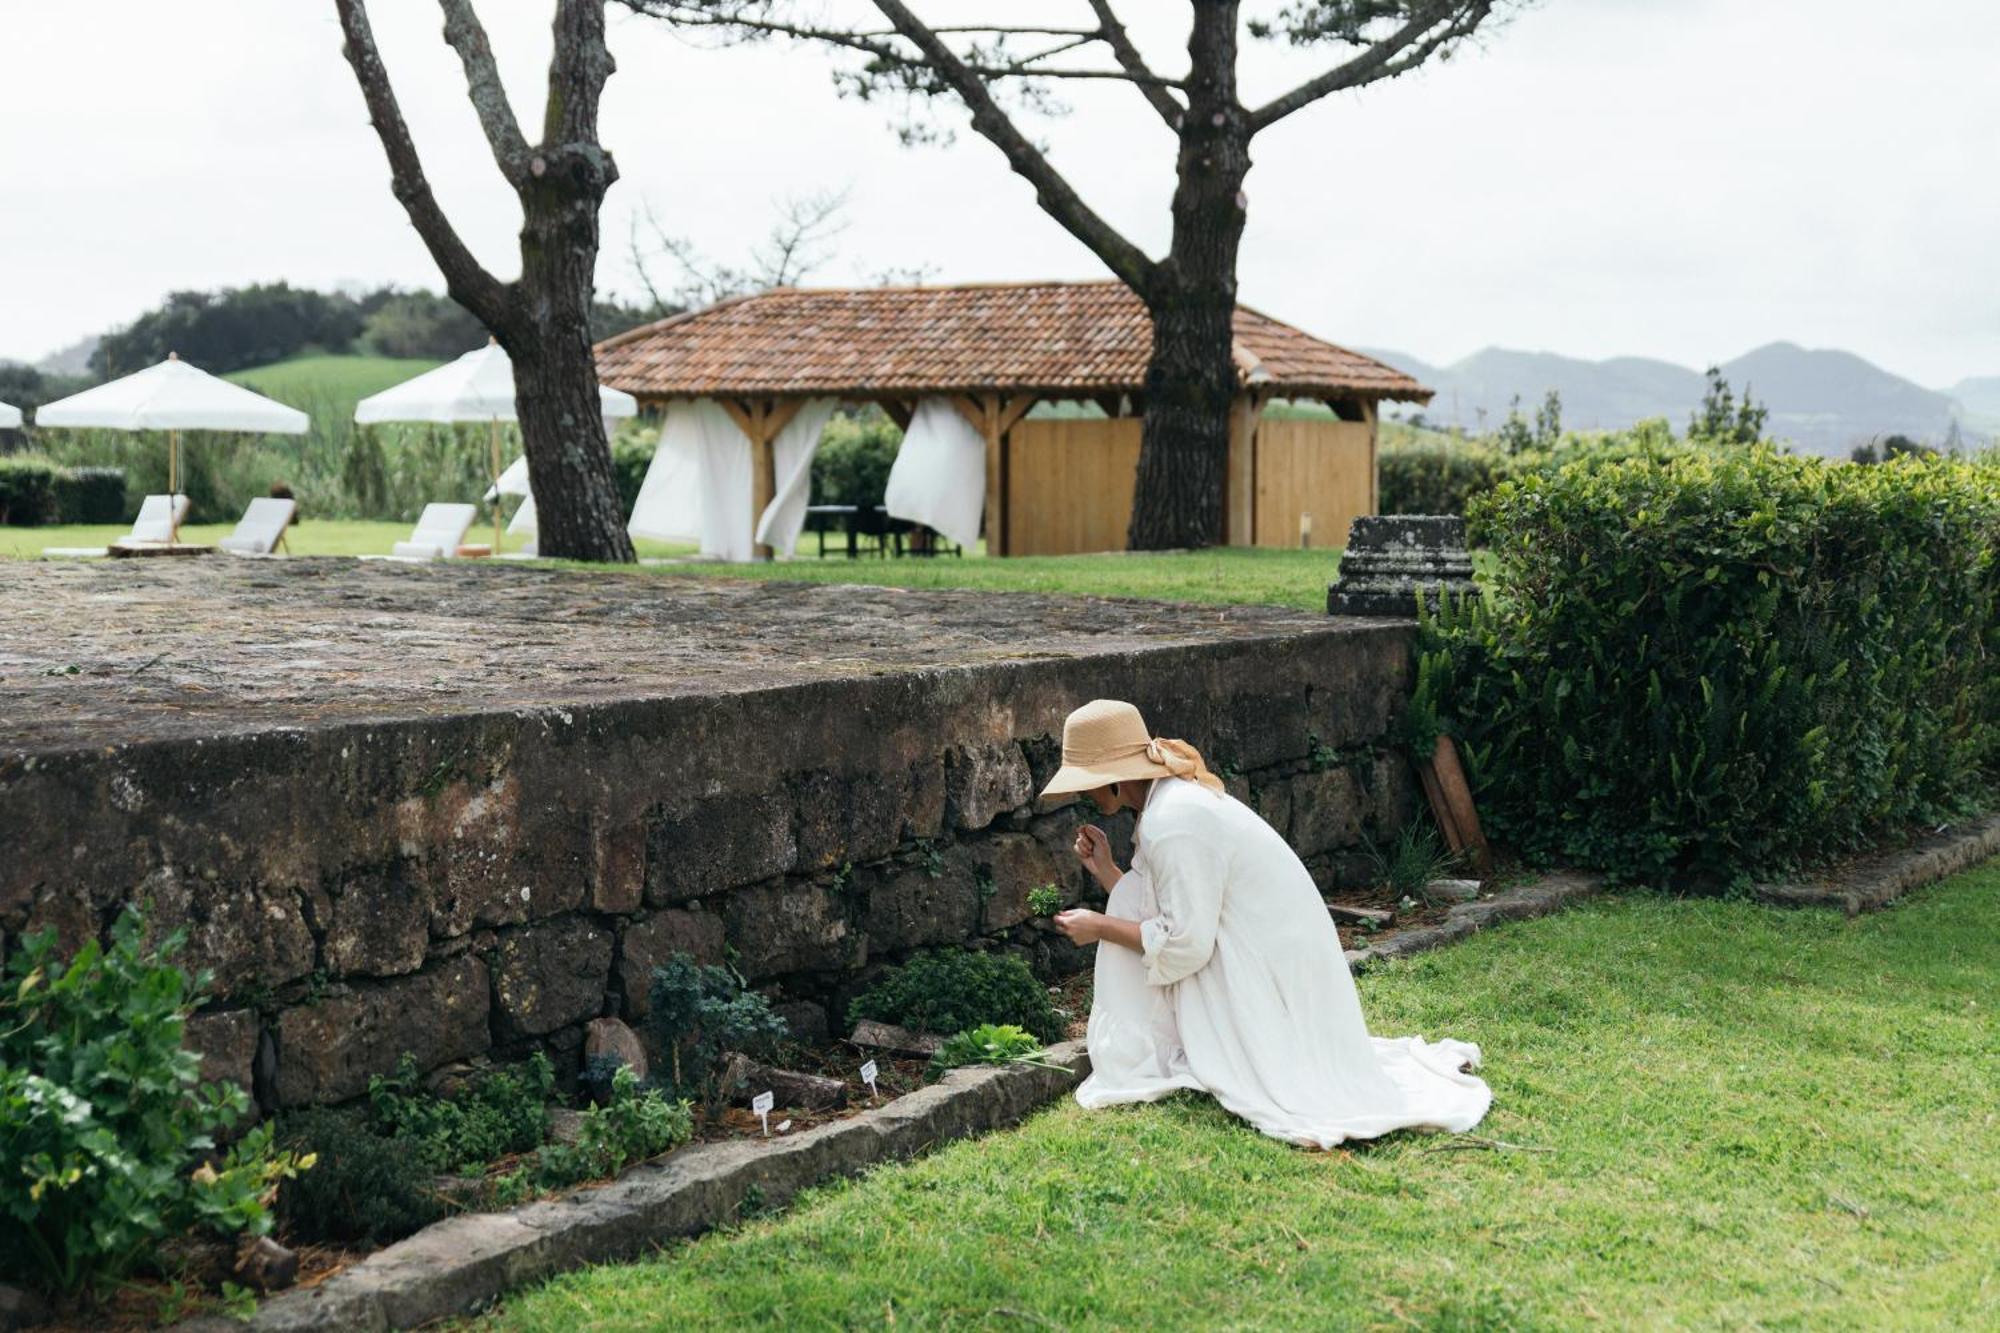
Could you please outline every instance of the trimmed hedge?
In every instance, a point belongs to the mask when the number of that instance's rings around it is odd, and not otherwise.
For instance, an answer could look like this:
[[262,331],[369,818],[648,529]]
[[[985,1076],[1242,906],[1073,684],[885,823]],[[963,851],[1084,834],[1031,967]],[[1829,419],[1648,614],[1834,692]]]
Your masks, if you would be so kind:
[[57,522],[69,524],[115,524],[127,520],[126,477],[123,469],[114,467],[77,467],[63,470],[56,480]]
[[1761,447],[1575,465],[1510,481],[1471,506],[1498,562],[1484,603],[1448,609],[1422,626],[1416,716],[1431,716],[1459,739],[1483,814],[1494,832],[1532,856],[1601,868],[1625,879],[1713,887],[1856,847],[1887,829],[1960,815],[1988,800],[2000,768],[2000,463],[1903,460],[1868,469],[1780,455]]
[[29,456],[0,457],[0,524],[15,526],[41,526],[55,521],[58,514],[56,484],[60,469],[43,459]]

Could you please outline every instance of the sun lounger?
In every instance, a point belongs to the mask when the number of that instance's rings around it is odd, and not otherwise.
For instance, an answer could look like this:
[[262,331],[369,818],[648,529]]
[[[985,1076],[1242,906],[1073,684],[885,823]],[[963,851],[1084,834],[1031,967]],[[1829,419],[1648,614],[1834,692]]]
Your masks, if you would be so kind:
[[231,534],[217,542],[221,549],[232,553],[248,555],[267,555],[273,553],[283,539],[298,507],[294,498],[260,497],[251,500],[242,519]]
[[[120,540],[120,545],[147,543],[164,545],[170,541],[175,527],[185,522],[189,507],[189,499],[185,494],[172,497],[161,495],[146,495],[130,533]],[[107,547],[46,547],[41,554],[48,558],[90,558],[107,556]]]
[[464,540],[477,514],[477,507],[470,503],[431,503],[422,510],[410,540],[396,543],[392,550],[393,557],[409,560],[429,560],[453,557]]

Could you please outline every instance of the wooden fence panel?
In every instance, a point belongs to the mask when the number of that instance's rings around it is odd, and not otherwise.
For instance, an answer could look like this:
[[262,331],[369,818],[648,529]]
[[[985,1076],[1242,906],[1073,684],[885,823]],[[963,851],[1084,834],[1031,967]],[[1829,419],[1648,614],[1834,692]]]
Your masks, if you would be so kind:
[[1008,555],[1044,555],[1124,550],[1130,520],[1140,446],[1141,422],[1136,418],[1031,418],[1014,424],[1006,441]]
[[1367,422],[1267,417],[1258,423],[1255,466],[1256,488],[1255,545],[1295,548],[1300,544],[1301,514],[1312,515],[1312,547],[1333,549],[1344,545],[1352,518],[1374,513],[1374,467],[1373,428]]

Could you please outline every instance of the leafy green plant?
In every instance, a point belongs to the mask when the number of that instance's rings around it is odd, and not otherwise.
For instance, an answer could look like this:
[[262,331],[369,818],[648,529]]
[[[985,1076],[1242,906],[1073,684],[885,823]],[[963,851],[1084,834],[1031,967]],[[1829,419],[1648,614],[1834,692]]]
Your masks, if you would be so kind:
[[1755,449],[1708,447],[1564,467],[1511,481],[1475,505],[1497,561],[1484,600],[1444,606],[1420,623],[1419,650],[1429,662],[1441,726],[1455,735],[1488,830],[1539,859],[1562,859],[1640,881],[1719,886],[1853,847],[1894,826],[1948,820],[1987,799],[2000,764],[2000,463],[1909,458],[1862,469]]
[[63,470],[44,458],[25,455],[0,457],[0,524],[30,527],[56,522],[59,516],[58,485]]
[[534,1177],[542,1187],[552,1189],[616,1174],[629,1164],[659,1155],[686,1141],[692,1134],[692,1111],[687,1101],[670,1099],[656,1089],[641,1089],[633,1069],[621,1066],[613,1077],[610,1101],[587,1109],[582,1114],[575,1142],[545,1144],[535,1156]]
[[724,968],[699,964],[689,954],[677,953],[654,971],[649,991],[649,1026],[667,1066],[660,1079],[676,1096],[694,1101],[711,1110],[720,1103],[721,1056],[726,1052],[741,1052],[761,1059],[772,1054],[789,1029],[763,996],[744,989],[740,981]]
[[425,1169],[434,1174],[536,1148],[548,1134],[548,1104],[554,1092],[554,1069],[546,1054],[537,1051],[521,1066],[491,1070],[474,1081],[458,1097],[446,1098],[423,1090],[413,1058],[405,1054],[393,1076],[370,1078],[369,1101],[378,1132],[410,1141]]
[[1434,880],[1444,877],[1458,864],[1460,857],[1446,848],[1435,827],[1426,821],[1413,821],[1404,825],[1386,851],[1370,843],[1368,850],[1377,880],[1391,890],[1398,901],[1408,897],[1431,904],[1428,887]]
[[952,1069],[973,1064],[1005,1065],[1029,1059],[1041,1053],[1042,1043],[1032,1034],[1012,1024],[983,1024],[951,1036],[932,1057],[927,1067],[926,1076],[933,1081]]
[[1060,910],[1062,903],[1062,893],[1057,885],[1050,883],[1031,889],[1027,896],[1027,905],[1030,912],[1037,916],[1050,916]]
[[217,1153],[215,1135],[243,1115],[248,1099],[239,1087],[200,1083],[198,1055],[182,1047],[185,1023],[209,977],[188,975],[170,961],[184,941],[178,932],[155,948],[147,947],[141,914],[128,907],[111,929],[109,947],[89,941],[65,964],[52,929],[28,936],[8,965],[0,995],[0,1179],[8,1183],[0,1193],[0,1273],[68,1293],[115,1279],[147,1262],[158,1239],[192,1229],[262,1235],[272,1227],[267,1205],[280,1182],[312,1167],[312,1157],[274,1152],[269,1126],[253,1130],[226,1152]]
[[870,1019],[930,1032],[957,1032],[988,1023],[1015,1024],[1046,1040],[1057,1040],[1064,1023],[1045,990],[1022,960],[1006,954],[943,950],[916,956],[883,977],[851,1003],[848,1022]]
[[411,1137],[389,1135],[378,1130],[365,1109],[308,1108],[285,1115],[278,1128],[279,1140],[291,1150],[316,1154],[317,1164],[312,1171],[284,1183],[276,1204],[291,1236],[316,1241],[383,1242],[404,1236],[443,1216],[447,1207],[432,1183],[437,1172],[427,1163],[423,1146]]

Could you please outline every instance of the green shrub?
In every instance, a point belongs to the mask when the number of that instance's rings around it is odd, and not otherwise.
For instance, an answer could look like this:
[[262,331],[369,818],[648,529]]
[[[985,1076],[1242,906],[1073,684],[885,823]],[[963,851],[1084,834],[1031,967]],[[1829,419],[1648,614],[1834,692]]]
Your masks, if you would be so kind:
[[534,1180],[543,1188],[554,1189],[589,1180],[613,1176],[629,1164],[656,1156],[687,1141],[692,1135],[692,1113],[687,1101],[670,1099],[657,1090],[640,1088],[633,1069],[621,1066],[612,1077],[610,1099],[604,1104],[583,1110],[575,1142],[547,1144],[537,1153],[533,1169]]
[[549,1058],[538,1050],[522,1065],[485,1072],[457,1096],[447,1098],[423,1090],[413,1058],[405,1054],[392,1077],[376,1076],[370,1079],[369,1097],[375,1128],[381,1133],[409,1141],[427,1171],[444,1172],[537,1148],[548,1131],[548,1104],[554,1092],[554,1070]]
[[815,504],[853,505],[866,512],[883,503],[888,476],[903,436],[893,422],[877,411],[854,416],[836,415],[826,427],[812,465],[812,499]]
[[616,432],[611,441],[614,478],[624,512],[629,514],[634,507],[646,474],[650,467],[658,444],[658,428],[647,424],[642,427],[629,427]]
[[1383,447],[1378,454],[1380,510],[1383,514],[1463,514],[1469,498],[1489,491],[1512,471],[1512,461],[1498,449],[1480,440],[1428,441]]
[[198,1056],[182,1047],[185,1024],[208,977],[188,975],[169,961],[183,941],[177,932],[156,949],[147,947],[139,913],[128,908],[113,926],[108,949],[91,940],[65,964],[57,955],[53,929],[24,939],[0,985],[0,1181],[0,1274],[67,1292],[113,1280],[146,1263],[161,1238],[199,1228],[222,1234],[265,1234],[272,1224],[265,1202],[280,1180],[312,1166],[312,1158],[273,1153],[269,1126],[253,1130],[226,1153],[216,1154],[214,1134],[236,1122],[248,1105],[240,1087],[200,1083]]
[[649,988],[649,1027],[668,1067],[656,1077],[678,1097],[695,1100],[710,1110],[720,1104],[721,1090],[718,1085],[723,1053],[740,1052],[758,1058],[768,1057],[789,1030],[763,996],[744,990],[738,980],[724,968],[698,964],[691,956],[678,952],[654,971]]
[[1435,880],[1447,876],[1459,863],[1460,857],[1447,849],[1435,827],[1425,820],[1413,820],[1403,827],[1387,850],[1369,844],[1369,855],[1377,881],[1391,891],[1397,899],[1414,898],[1430,905],[1429,885]]
[[0,524],[25,527],[39,526],[55,522],[58,516],[57,484],[61,469],[45,459],[33,456],[0,457]]
[[1036,1055],[1042,1050],[1042,1044],[1035,1036],[1015,1025],[984,1024],[954,1035],[933,1055],[927,1067],[926,1077],[934,1081],[950,1070],[972,1064],[1006,1065]]
[[1061,909],[1062,901],[1062,892],[1056,884],[1048,883],[1029,890],[1026,901],[1029,911],[1036,916],[1051,916]]
[[347,1243],[386,1242],[409,1234],[445,1215],[446,1208],[433,1183],[436,1172],[424,1159],[422,1147],[414,1139],[390,1136],[377,1130],[364,1110],[310,1108],[287,1115],[279,1124],[279,1141],[292,1151],[316,1155],[314,1169],[284,1183],[276,1205],[293,1239]]
[[1476,506],[1498,563],[1483,604],[1451,609],[1425,624],[1419,641],[1426,702],[1458,738],[1488,827],[1533,855],[1600,867],[1632,880],[1719,884],[1852,848],[1895,825],[1951,818],[1985,797],[2000,760],[2000,569],[2000,466],[1906,459],[1866,469],[1731,447],[1570,467],[1509,482]]
[[944,950],[917,956],[884,976],[850,1005],[849,1023],[871,1019],[923,1031],[953,1033],[987,1024],[1012,1024],[1025,1029],[1047,1042],[1059,1039],[1064,1021],[1026,964],[1010,955],[959,950]]
[[81,466],[60,470],[55,483],[56,522],[68,524],[113,524],[125,521],[128,515],[125,472],[122,468]]

